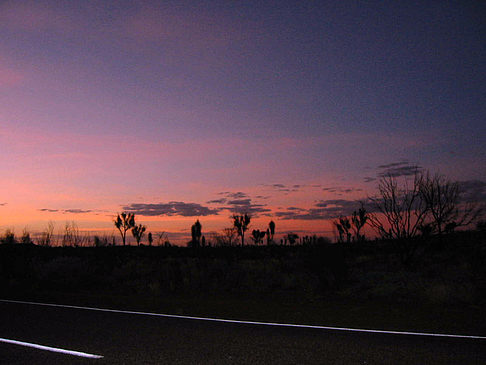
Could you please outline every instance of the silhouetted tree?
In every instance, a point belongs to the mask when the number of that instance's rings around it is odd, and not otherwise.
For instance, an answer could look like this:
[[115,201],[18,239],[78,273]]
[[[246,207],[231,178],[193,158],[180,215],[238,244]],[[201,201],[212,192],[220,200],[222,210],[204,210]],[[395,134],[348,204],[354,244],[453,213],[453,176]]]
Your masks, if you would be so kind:
[[230,247],[236,245],[237,243],[237,233],[235,228],[233,227],[229,227],[231,228],[225,228],[223,229],[221,234],[215,234],[214,237],[214,241],[216,246],[226,246]]
[[351,224],[348,218],[346,217],[341,217],[337,220],[333,221],[334,226],[337,228],[339,235],[339,242],[343,243],[345,237],[347,243],[350,243],[351,237],[350,228],[351,230]]
[[377,197],[370,198],[374,209],[379,214],[373,213],[368,214],[370,224],[380,236],[384,238],[397,239],[407,239],[416,236],[426,217],[428,208],[421,197],[420,188],[422,181],[422,175],[416,172],[411,187],[406,178],[401,186],[399,186],[396,177],[392,175],[385,176],[380,179],[378,187],[379,192]]
[[104,247],[109,246],[109,238],[106,236],[100,237],[96,235],[93,238],[93,243],[95,247]]
[[252,239],[255,245],[259,245],[258,244],[260,240],[260,230],[253,230],[252,233],[251,239]]
[[338,233],[337,242],[343,243],[344,232],[343,228],[340,223],[339,220],[335,220],[333,221],[332,222],[333,226],[337,229]]
[[313,245],[315,241],[318,238],[314,235],[315,236],[311,236],[313,237],[305,235],[307,236],[301,237],[302,246],[303,245]]
[[41,246],[45,246],[47,247],[53,245],[54,231],[55,226],[53,221],[49,221],[45,229],[41,234],[38,242]]
[[362,204],[358,211],[354,211],[351,220],[352,223],[356,241],[363,241],[365,238],[365,236],[360,234],[361,229],[366,225],[368,218],[367,213],[363,205],[364,204]]
[[123,246],[125,246],[126,242],[126,232],[131,229],[135,226],[135,217],[133,213],[129,213],[123,212],[120,215],[119,213],[117,217],[114,222],[114,223],[116,227],[120,232],[122,238]]
[[469,225],[480,215],[481,209],[476,205],[471,203],[460,205],[460,194],[459,183],[448,180],[442,175],[437,174],[431,177],[428,171],[427,174],[420,180],[420,195],[424,202],[432,225],[436,232],[440,235],[445,232],[452,232],[456,227]]
[[62,245],[64,246],[68,246],[77,247],[83,244],[83,238],[80,234],[79,229],[77,225],[74,221],[70,222],[66,222],[62,241]]
[[241,245],[244,246],[244,237],[245,233],[249,226],[251,220],[251,216],[245,213],[244,215],[233,215],[232,217],[234,225],[235,228],[239,237],[241,237]]
[[421,236],[424,237],[428,237],[433,233],[434,229],[432,224],[430,223],[423,223],[418,227],[418,231],[419,231]]
[[288,233],[286,237],[290,245],[294,245],[298,239],[300,237],[297,234],[293,233]]
[[138,246],[140,246],[140,242],[142,238],[145,231],[146,231],[146,227],[144,225],[140,224],[134,226],[131,231],[133,236],[134,237],[136,241]]
[[397,177],[390,175],[385,176],[380,179],[378,187],[379,195],[369,199],[373,205],[373,210],[378,213],[369,213],[369,219],[370,225],[382,238],[394,240],[399,253],[401,262],[408,265],[411,261],[420,241],[412,239],[421,233],[426,222],[428,210],[427,206],[421,196],[420,189],[423,177],[417,170],[411,182],[405,176],[399,186]]
[[4,234],[4,237],[1,239],[2,243],[7,244],[12,244],[16,243],[15,235],[13,231],[11,229],[7,229]]
[[257,229],[252,231],[252,239],[256,245],[260,244],[265,236],[266,233]]
[[157,245],[160,246],[162,245],[166,247],[170,246],[170,244],[167,233],[164,231],[163,231],[157,234]]
[[192,238],[191,243],[192,247],[199,247],[201,243],[202,227],[202,226],[198,219],[192,226],[191,229],[191,234]]
[[149,246],[152,246],[153,241],[153,237],[151,232],[149,232],[148,235],[148,240]]
[[273,242],[274,238],[275,230],[275,224],[272,219],[272,221],[269,222],[269,233],[270,233],[269,237],[269,241],[272,242]]
[[30,236],[30,234],[27,230],[26,227],[23,231],[23,233],[20,240],[20,243],[25,244],[32,244],[33,242]]

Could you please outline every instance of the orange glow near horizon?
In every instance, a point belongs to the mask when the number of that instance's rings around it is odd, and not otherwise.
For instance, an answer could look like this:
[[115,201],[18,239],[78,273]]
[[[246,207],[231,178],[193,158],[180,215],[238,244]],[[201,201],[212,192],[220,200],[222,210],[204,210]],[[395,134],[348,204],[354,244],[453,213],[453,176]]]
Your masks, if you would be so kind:
[[[65,224],[74,222],[80,231],[92,235],[114,235],[118,238],[118,232],[113,223],[116,214],[83,213],[73,214],[61,212],[47,212],[35,210],[2,206],[0,210],[0,229],[4,231],[8,229],[15,232],[16,236],[20,236],[24,230],[31,233],[34,237],[46,229],[49,222],[54,223],[55,234],[62,236]],[[184,244],[190,236],[190,227],[197,219],[202,223],[203,233],[209,236],[214,233],[220,233],[223,228],[232,227],[231,212],[223,212],[222,214],[203,217],[183,217],[179,216],[163,217],[151,217],[136,215],[136,221],[146,226],[148,232],[158,233],[163,232],[167,233],[171,241],[177,244]],[[296,232],[300,235],[310,235],[317,234],[332,238],[332,229],[331,222],[326,220],[312,221],[280,220],[277,218],[257,216],[252,218],[249,233],[253,229],[266,230],[271,219],[276,223],[276,237],[289,232]]]
[[[362,5],[335,7],[332,2],[290,3],[281,8],[234,1],[231,6],[188,2],[186,6],[151,0],[130,4],[107,0],[103,6],[85,6],[82,11],[72,1],[58,7],[54,2],[0,1],[0,169],[0,234],[7,229],[40,231],[52,220],[60,231],[67,221],[75,221],[81,231],[112,232],[114,215],[129,207],[150,231],[168,231],[177,239],[189,234],[194,220],[200,219],[205,233],[231,226],[230,216],[233,211],[253,213],[252,229],[264,229],[272,218],[279,232],[333,236],[330,220],[359,207],[357,201],[375,193],[377,178],[391,169],[404,177],[417,166],[465,183],[483,199],[485,177],[484,114],[478,95],[483,95],[484,84],[478,76],[483,70],[476,53],[485,43],[479,18],[459,2],[424,11],[423,6],[397,7],[392,1],[377,13],[372,5],[364,14]],[[403,22],[398,38],[394,28],[399,15],[411,21]],[[428,24],[427,40],[417,30]],[[430,10],[438,17],[430,23]]]

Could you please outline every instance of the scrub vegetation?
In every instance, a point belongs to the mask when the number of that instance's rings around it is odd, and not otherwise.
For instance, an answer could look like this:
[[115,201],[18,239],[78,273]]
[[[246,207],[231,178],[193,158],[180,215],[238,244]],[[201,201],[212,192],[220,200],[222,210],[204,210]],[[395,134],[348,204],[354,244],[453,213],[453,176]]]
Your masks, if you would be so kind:
[[[338,235],[335,243],[324,237],[302,236],[289,232],[278,241],[274,239],[278,226],[271,220],[267,228],[251,230],[251,240],[245,240],[245,234],[251,227],[251,216],[247,214],[231,216],[233,226],[205,238],[202,223],[198,220],[191,226],[192,237],[186,247],[172,246],[164,233],[154,235],[147,233],[146,244],[141,243],[147,228],[137,223],[134,214],[120,213],[113,222],[119,230],[123,245],[117,245],[116,236],[90,237],[82,235],[74,222],[66,223],[63,234],[55,235],[53,222],[35,239],[25,230],[18,239],[12,230],[7,230],[1,239],[0,252],[0,288],[2,298],[47,299],[63,302],[68,298],[86,299],[119,307],[130,303],[134,306],[197,315],[229,315],[236,318],[275,319],[284,320],[289,318],[302,321],[326,321],[325,315],[335,324],[345,324],[349,318],[366,323],[370,311],[382,311],[384,321],[398,320],[392,309],[401,308],[401,319],[408,312],[408,320],[422,310],[429,314],[436,310],[432,326],[438,327],[436,314],[448,308],[449,312],[439,319],[458,326],[474,321],[476,328],[486,326],[485,320],[473,315],[486,305],[486,223],[477,220],[481,213],[478,206],[461,203],[456,186],[440,177],[416,175],[410,188],[399,185],[394,177],[386,176],[380,182],[380,195],[370,200],[367,207],[364,202],[348,217],[339,217],[334,222]],[[371,225],[378,235],[372,240],[363,234],[366,225]],[[133,233],[138,246],[126,245],[127,232]],[[360,320],[342,310],[350,307],[361,314]],[[334,315],[324,314],[320,311],[331,305]],[[260,318],[257,314],[263,306],[268,310]],[[459,315],[450,317],[451,310]],[[468,229],[455,230],[462,225]]]
[[[276,245],[216,247],[113,246],[85,247],[47,247],[31,244],[0,244],[0,277],[1,297],[46,300],[64,303],[84,304],[167,311],[180,314],[228,316],[266,320],[286,320],[345,325],[391,325],[397,320],[403,321],[406,330],[407,320],[415,319],[419,311],[432,315],[414,328],[424,330],[423,323],[430,321],[429,326],[462,326],[470,332],[466,323],[476,327],[478,333],[486,327],[484,316],[480,315],[486,302],[486,231],[482,229],[450,233],[441,237],[415,238],[413,242],[403,241],[417,246],[413,262],[403,263],[399,247],[393,239],[369,241],[358,244],[334,244],[322,239],[303,245]],[[331,306],[332,314],[320,312]],[[372,311],[377,317],[368,317]],[[451,317],[451,311],[459,314]],[[438,314],[443,312],[443,316],[437,319]],[[343,313],[344,307],[351,311]]]

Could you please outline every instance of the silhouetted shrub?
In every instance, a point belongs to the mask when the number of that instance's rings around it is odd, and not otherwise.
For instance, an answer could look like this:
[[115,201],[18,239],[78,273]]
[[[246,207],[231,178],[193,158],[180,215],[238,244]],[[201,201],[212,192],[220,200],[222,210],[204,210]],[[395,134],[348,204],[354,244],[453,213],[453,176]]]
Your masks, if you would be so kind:
[[105,236],[101,237],[100,237],[96,235],[93,238],[93,243],[95,247],[105,247],[109,245],[109,241],[108,237]]
[[6,244],[13,244],[17,243],[16,238],[15,240],[15,235],[13,231],[9,229],[7,229],[4,234],[4,235],[1,239],[1,243]]
[[26,230],[24,230],[20,240],[21,245],[22,244],[33,244],[33,242],[30,236],[30,233]]

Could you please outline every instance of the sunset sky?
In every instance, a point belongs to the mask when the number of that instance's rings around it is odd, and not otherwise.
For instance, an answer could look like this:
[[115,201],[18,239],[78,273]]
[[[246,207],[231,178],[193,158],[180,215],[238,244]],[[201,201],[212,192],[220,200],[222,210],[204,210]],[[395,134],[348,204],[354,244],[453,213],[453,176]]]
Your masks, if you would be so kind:
[[206,233],[230,226],[231,212],[250,212],[254,217],[251,228],[264,229],[272,218],[279,233],[291,231],[332,235],[329,220],[357,208],[356,200],[372,195],[381,174],[407,175],[418,166],[459,181],[486,200],[486,67],[486,6],[481,1],[399,1],[382,2],[354,1],[0,1],[0,234],[9,227],[19,234],[25,226],[35,233],[52,220],[60,230],[66,221],[75,221],[83,230],[112,232],[115,213],[125,210],[135,212],[138,221],[147,225],[149,231],[167,231],[174,242],[190,232],[190,225],[199,218]]

